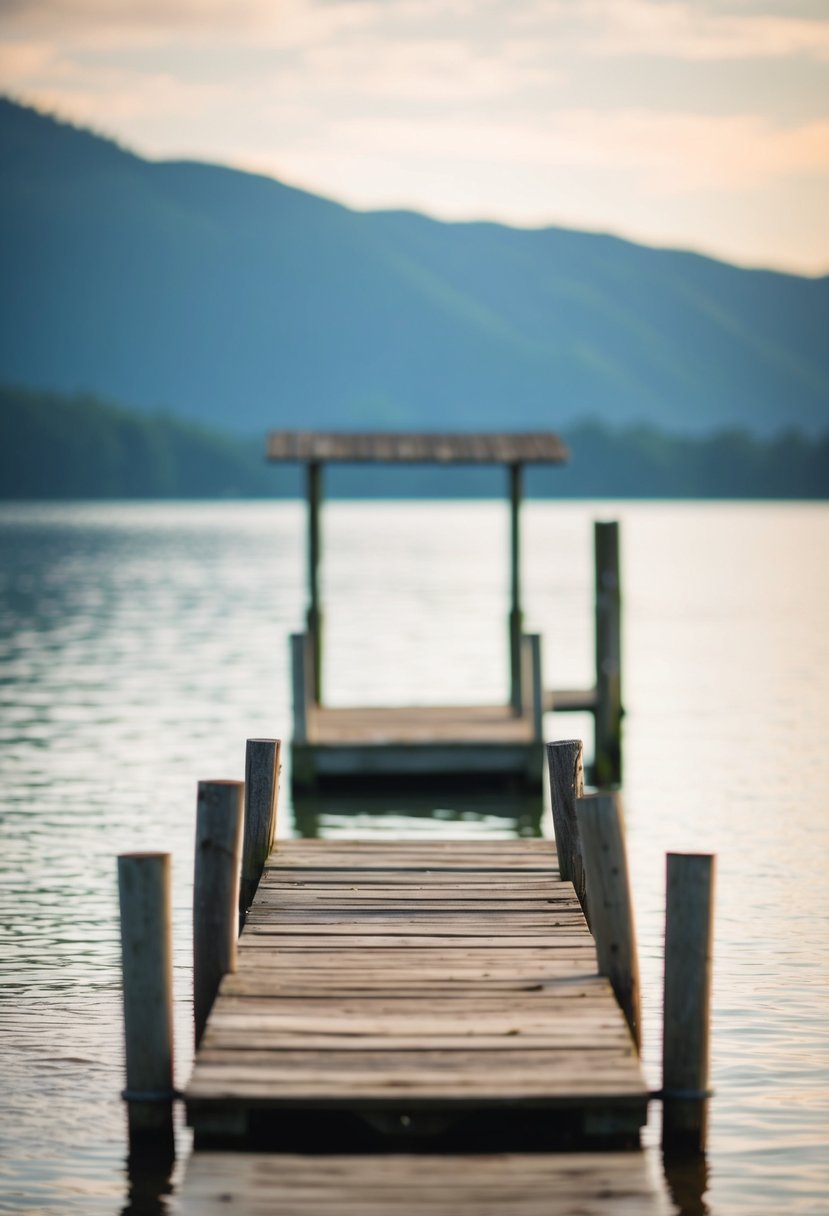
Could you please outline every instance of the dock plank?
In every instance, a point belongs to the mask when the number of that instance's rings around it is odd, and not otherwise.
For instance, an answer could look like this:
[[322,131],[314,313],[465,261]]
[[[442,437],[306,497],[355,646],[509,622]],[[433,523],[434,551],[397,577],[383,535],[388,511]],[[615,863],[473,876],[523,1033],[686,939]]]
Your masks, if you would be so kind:
[[662,1182],[652,1176],[647,1157],[640,1151],[618,1153],[445,1156],[320,1156],[196,1153],[189,1162],[177,1206],[182,1216],[294,1216],[460,1216],[623,1216],[668,1216],[673,1210]]
[[534,739],[533,722],[530,714],[515,715],[509,706],[417,707],[359,707],[337,708],[326,706],[312,706],[308,715],[308,740],[315,744],[370,743],[374,744],[413,743],[513,742],[530,743]]

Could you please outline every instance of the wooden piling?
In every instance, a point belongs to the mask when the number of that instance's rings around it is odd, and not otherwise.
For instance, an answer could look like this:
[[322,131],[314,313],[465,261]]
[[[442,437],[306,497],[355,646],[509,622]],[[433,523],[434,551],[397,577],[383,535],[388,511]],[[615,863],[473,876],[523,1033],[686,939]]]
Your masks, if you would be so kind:
[[198,784],[193,910],[194,1000],[195,1042],[199,1044],[208,1015],[223,975],[235,970],[243,812],[244,784],[237,781],[203,781]]
[[553,820],[561,879],[572,882],[582,907],[585,903],[585,884],[579,830],[576,815],[576,802],[583,794],[583,744],[579,739],[547,743],[547,751]]
[[523,701],[522,682],[522,654],[523,614],[521,603],[520,519],[523,485],[523,466],[519,463],[509,464],[510,510],[510,568],[511,606],[509,620],[511,699],[514,713],[520,714]]
[[594,527],[595,571],[595,615],[596,679],[594,783],[598,786],[619,785],[622,779],[621,740],[622,707],[621,690],[621,602],[618,522],[597,522]]
[[273,843],[274,835],[281,743],[274,739],[248,739],[246,745],[244,828],[243,837],[239,908],[241,929],[248,908],[252,902],[266,861]]
[[530,715],[533,723],[533,737],[540,742],[543,737],[542,723],[543,703],[541,638],[540,634],[523,634],[522,639],[522,715]]
[[311,671],[312,644],[308,632],[290,635],[293,713],[294,723],[294,743],[305,744],[308,736],[308,710],[312,700]]
[[309,635],[313,661],[312,669],[313,677],[312,693],[314,702],[320,704],[322,695],[322,611],[319,578],[321,555],[321,531],[320,524],[323,490],[322,462],[314,461],[308,464],[307,494],[308,498],[308,546],[309,602],[307,614],[307,630]]
[[126,1068],[126,1088],[123,1095],[128,1104],[128,1129],[131,1150],[149,1147],[171,1153],[173,1146],[173,1038],[171,895],[171,855],[158,853],[133,853],[118,856],[118,879],[120,908]]
[[584,867],[590,926],[596,943],[599,972],[609,978],[618,1002],[624,1013],[637,1050],[641,1051],[641,1006],[639,972],[632,902],[626,852],[623,812],[619,795],[614,793],[599,793],[578,799],[576,810]]
[[715,857],[711,855],[667,854],[663,1043],[663,1119],[662,1142],[665,1153],[678,1155],[699,1153],[705,1149],[708,1119],[710,1011]]

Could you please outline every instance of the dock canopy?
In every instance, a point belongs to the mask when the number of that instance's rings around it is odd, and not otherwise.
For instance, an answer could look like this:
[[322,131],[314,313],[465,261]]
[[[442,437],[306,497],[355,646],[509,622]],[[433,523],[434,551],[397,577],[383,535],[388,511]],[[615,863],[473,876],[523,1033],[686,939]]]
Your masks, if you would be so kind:
[[272,431],[267,438],[266,455],[270,461],[301,463],[306,466],[308,514],[308,561],[309,601],[307,613],[308,671],[296,677],[302,685],[312,689],[314,705],[322,705],[322,615],[319,570],[322,549],[320,519],[323,496],[323,469],[329,463],[395,463],[453,465],[503,465],[509,477],[511,610],[509,619],[511,703],[517,714],[522,704],[522,617],[520,587],[519,516],[524,465],[532,464],[563,464],[570,455],[562,439],[552,432],[508,432],[494,433],[450,432],[344,432]]
[[551,432],[525,433],[484,433],[328,432],[274,431],[267,436],[267,457],[270,461],[313,463],[371,463],[503,464],[508,465],[565,463],[569,456],[567,447],[559,436]]

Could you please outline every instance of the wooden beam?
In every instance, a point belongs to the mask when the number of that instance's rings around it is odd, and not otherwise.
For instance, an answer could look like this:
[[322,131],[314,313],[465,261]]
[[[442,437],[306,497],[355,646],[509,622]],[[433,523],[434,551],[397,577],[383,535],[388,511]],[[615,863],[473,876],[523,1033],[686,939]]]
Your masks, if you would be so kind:
[[309,463],[316,461],[358,463],[370,462],[393,463],[479,464],[483,463],[507,465],[515,463],[559,464],[569,459],[569,453],[561,438],[551,432],[529,433],[476,433],[331,432],[310,432],[283,431],[270,433],[267,442],[268,460]]

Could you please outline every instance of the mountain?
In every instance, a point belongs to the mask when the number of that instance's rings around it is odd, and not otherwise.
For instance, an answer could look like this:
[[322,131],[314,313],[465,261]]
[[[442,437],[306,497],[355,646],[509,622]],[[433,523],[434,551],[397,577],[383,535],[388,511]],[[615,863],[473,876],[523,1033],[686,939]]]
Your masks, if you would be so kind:
[[765,436],[793,426],[815,435],[829,428],[829,280],[739,268],[690,253],[645,248],[617,238],[558,229],[520,230],[489,223],[447,224],[406,212],[359,212],[263,177],[203,164],[147,161],[98,136],[0,98],[0,381],[66,392],[91,391],[149,412],[164,407],[182,417],[252,436],[272,427],[566,428],[589,418],[617,426],[639,423],[690,435],[735,425]]

